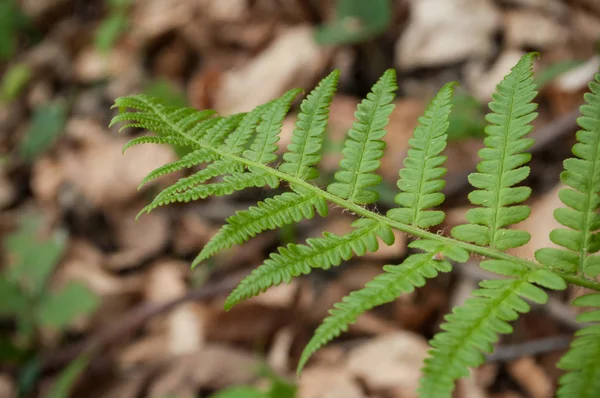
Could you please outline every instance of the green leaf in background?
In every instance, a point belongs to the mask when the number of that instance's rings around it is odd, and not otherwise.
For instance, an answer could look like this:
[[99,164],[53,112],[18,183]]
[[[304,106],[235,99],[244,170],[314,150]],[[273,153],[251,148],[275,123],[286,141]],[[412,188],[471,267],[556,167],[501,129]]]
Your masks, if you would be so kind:
[[48,105],[43,106],[35,110],[31,124],[20,144],[19,150],[20,154],[24,160],[30,162],[49,149],[56,139],[63,131],[67,116],[67,105],[62,101],[56,101]]
[[12,101],[18,97],[22,90],[26,87],[30,80],[32,72],[30,67],[27,64],[19,63],[12,66],[4,75],[0,84],[0,98],[5,101],[8,102]]
[[14,0],[2,0],[0,3],[0,59],[6,60],[10,58],[16,50],[17,42],[17,35],[20,24],[21,15],[19,8]]
[[28,306],[28,300],[17,283],[9,280],[1,274],[0,276],[0,316],[11,315],[15,315],[27,310]]
[[254,387],[248,386],[240,386],[236,387],[233,387],[222,390],[210,396],[210,398],[267,398],[268,396],[263,392]]
[[103,52],[106,52],[112,49],[115,43],[119,38],[123,32],[125,32],[128,26],[128,16],[124,13],[119,12],[110,16],[102,21],[96,32],[95,42],[97,49]]
[[75,282],[69,282],[63,289],[53,293],[48,294],[39,304],[37,315],[38,321],[41,326],[53,327],[57,329],[65,327],[77,316],[93,312],[99,305],[99,298],[83,284]]
[[557,62],[546,67],[537,73],[534,79],[535,84],[538,86],[538,90],[540,90],[557,77],[566,72],[578,66],[582,65],[584,61],[572,59],[568,59],[566,60]]
[[89,363],[90,359],[87,355],[82,355],[72,362],[59,374],[50,390],[45,397],[50,398],[67,398],[72,397],[71,391],[76,381],[86,368]]
[[392,6],[390,0],[338,0],[336,8],[335,18],[333,22],[318,29],[316,33],[316,42],[323,44],[344,44],[362,42],[372,38],[384,32],[388,27],[392,20]]
[[453,110],[448,118],[449,126],[447,130],[448,140],[455,141],[473,137],[483,137],[486,124],[484,117],[484,105],[472,96],[465,92],[456,91],[453,101],[454,105]]
[[37,296],[46,285],[48,278],[57,264],[65,249],[66,237],[64,233],[56,232],[46,239],[42,239],[39,235],[43,222],[43,217],[35,212],[30,212],[23,215],[19,229],[6,237],[3,243],[4,249],[8,256],[10,266],[4,271],[7,279],[19,285],[30,296]]

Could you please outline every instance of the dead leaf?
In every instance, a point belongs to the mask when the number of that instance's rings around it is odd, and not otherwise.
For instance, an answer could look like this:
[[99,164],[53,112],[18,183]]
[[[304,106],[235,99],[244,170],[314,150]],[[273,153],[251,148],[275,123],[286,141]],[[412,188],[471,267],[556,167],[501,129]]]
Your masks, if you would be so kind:
[[496,61],[490,69],[485,61],[469,63],[465,70],[466,78],[470,88],[471,93],[478,99],[483,102],[489,102],[494,91],[498,83],[510,72],[512,68],[520,59],[525,53],[518,50],[505,50]]
[[407,397],[416,397],[416,390],[419,384],[418,382],[421,376],[420,369],[429,349],[427,342],[422,336],[411,332],[399,331],[393,334],[383,335],[369,341],[351,350],[348,355],[348,369],[350,373],[359,378],[371,389],[376,390],[390,391],[394,396]]
[[146,214],[136,220],[136,215],[140,206],[136,206],[128,209],[122,210],[118,208],[113,208],[111,212],[107,213],[107,217],[109,222],[113,227],[119,247],[118,251],[110,254],[107,258],[106,263],[109,268],[115,270],[122,270],[137,265],[143,260],[151,258],[162,251],[168,242],[170,232],[169,223],[169,219],[164,211],[156,210],[150,214]]
[[[117,204],[129,201],[137,195],[137,187],[142,179],[152,170],[166,163],[176,160],[176,155],[170,147],[161,145],[152,145],[136,146],[122,155],[122,148],[128,139],[109,136],[107,131],[90,119],[83,119],[73,118],[68,123],[66,128],[68,136],[76,141],[82,147],[77,150],[66,148],[59,154],[58,159],[64,177],[64,181],[70,183],[97,207],[110,209]],[[45,189],[46,195],[50,193]],[[51,187],[56,187],[56,182]]]
[[519,9],[504,13],[504,19],[507,47],[516,49],[531,48],[542,49],[554,46],[560,46],[565,44],[569,37],[569,32],[566,27],[558,23],[556,19],[534,11]]
[[0,374],[0,395],[1,397],[10,398],[15,398],[16,396],[16,390],[14,382],[12,378],[5,374]]
[[289,361],[290,353],[294,337],[294,333],[292,327],[284,327],[276,332],[270,349],[266,358],[266,362],[271,370],[278,374],[286,374],[289,370]]
[[160,0],[137,0],[132,19],[132,35],[143,41],[147,41],[167,32],[186,25],[193,22],[196,11],[202,12],[203,3],[193,0],[174,0],[167,3]]
[[297,394],[297,398],[366,398],[366,396],[362,391],[359,384],[354,380],[348,370],[343,368],[317,365],[309,367],[304,370],[300,379]]
[[510,363],[507,367],[509,373],[528,394],[531,398],[545,398],[553,396],[554,388],[553,383],[535,361],[532,357],[523,357]]
[[257,106],[281,95],[287,90],[293,87],[305,87],[313,84],[329,60],[331,54],[331,50],[317,45],[314,39],[312,26],[296,26],[276,36],[275,40],[262,52],[251,61],[242,67],[226,72],[222,77],[220,89],[216,92],[215,109],[224,114],[230,114],[249,111]]
[[135,67],[141,63],[135,57],[138,52],[124,46],[115,46],[110,52],[106,53],[102,52],[93,46],[90,46],[79,53],[77,57],[74,61],[74,77],[78,82],[85,83],[93,83],[108,78],[113,79],[123,74],[128,70]]
[[457,62],[469,58],[486,58],[490,56],[494,48],[493,35],[500,25],[501,21],[501,15],[491,0],[411,0],[411,11],[407,28],[397,41],[395,49],[395,64],[402,69],[437,66]]

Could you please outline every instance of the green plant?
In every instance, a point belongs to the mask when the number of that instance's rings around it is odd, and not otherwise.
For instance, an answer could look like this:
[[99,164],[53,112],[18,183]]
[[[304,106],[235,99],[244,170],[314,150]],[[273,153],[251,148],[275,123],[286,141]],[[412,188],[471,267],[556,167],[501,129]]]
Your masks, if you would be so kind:
[[[77,316],[93,312],[99,304],[97,296],[81,283],[71,282],[59,290],[49,289],[49,280],[66,246],[66,238],[63,232],[55,231],[45,238],[39,233],[44,221],[41,215],[35,212],[26,212],[22,219],[19,229],[5,238],[3,244],[9,265],[0,273],[0,318],[10,317],[15,319],[16,329],[11,333],[0,333],[0,362],[23,365],[20,376],[20,390],[24,394],[33,386],[39,372],[39,359],[37,353],[39,332],[40,328],[49,328],[58,331],[65,329]],[[66,379],[60,382],[57,391],[64,391],[70,384],[68,383],[85,365],[80,362],[84,359],[75,362],[64,371]]]
[[131,4],[131,0],[107,0],[109,10],[107,16],[99,26],[96,32],[95,43],[97,49],[103,52],[107,52],[112,49],[115,43],[119,38],[127,29],[129,25],[129,21],[127,13]]
[[[562,189],[559,196],[566,207],[555,210],[555,218],[566,227],[552,231],[551,240],[565,249],[544,248],[536,252],[536,262],[506,254],[505,250],[523,245],[531,238],[527,232],[508,227],[529,217],[530,208],[522,203],[531,195],[531,188],[519,184],[528,176],[530,155],[526,151],[534,143],[527,135],[536,116],[535,89],[532,70],[535,54],[525,55],[497,87],[487,117],[485,147],[479,153],[481,160],[469,181],[475,189],[468,196],[474,206],[466,215],[469,224],[456,226],[448,237],[427,230],[440,224],[446,215],[436,207],[443,203],[445,149],[454,84],[446,84],[431,102],[415,130],[398,182],[397,207],[382,215],[368,206],[379,200],[375,189],[382,181],[376,173],[386,144],[382,141],[396,88],[395,72],[388,69],[358,106],[355,122],[346,139],[340,169],[325,189],[314,184],[330,107],[340,72],[332,71],[302,103],[292,139],[281,161],[275,153],[282,121],[298,91],[294,89],[248,113],[222,117],[206,111],[166,106],[156,99],[142,95],[119,98],[114,103],[122,112],[110,123],[129,122],[122,127],[134,126],[156,131],[161,135],[134,138],[123,149],[142,143],[189,145],[195,150],[180,160],[158,168],[143,180],[142,185],[161,175],[202,164],[207,166],[161,191],[140,213],[168,204],[230,194],[251,187],[290,185],[289,190],[233,215],[193,261],[193,266],[230,247],[245,242],[258,233],[328,213],[328,205],[335,205],[358,217],[351,232],[341,237],[325,231],[323,237],[281,247],[237,286],[226,301],[226,309],[269,288],[316,269],[326,269],[394,241],[394,228],[416,238],[408,246],[421,252],[409,255],[400,265],[385,265],[382,273],[335,305],[306,347],[298,365],[299,372],[316,350],[337,336],[362,313],[424,285],[427,280],[452,269],[452,263],[465,263],[471,254],[486,258],[480,266],[502,277],[484,281],[464,305],[454,308],[431,343],[433,348],[424,366],[420,389],[421,397],[450,397],[456,380],[469,374],[469,368],[482,364],[500,335],[513,331],[509,323],[530,309],[527,300],[544,304],[549,297],[543,289],[564,290],[569,283],[600,292],[600,284],[592,279],[600,273],[599,243],[600,169],[600,73],[590,85],[591,93],[586,94],[573,158],[566,160],[561,179],[569,188]],[[559,397],[591,397],[600,395],[600,326],[595,323],[579,331],[571,349],[558,365],[569,372],[561,379]],[[575,305],[600,307],[600,294],[593,293],[575,301]],[[600,310],[581,314],[581,321],[600,321]]]
[[68,107],[64,100],[56,100],[49,104],[41,106],[35,109],[33,114],[31,123],[19,145],[19,154],[24,161],[31,162],[52,147],[56,140],[63,132],[67,119]]

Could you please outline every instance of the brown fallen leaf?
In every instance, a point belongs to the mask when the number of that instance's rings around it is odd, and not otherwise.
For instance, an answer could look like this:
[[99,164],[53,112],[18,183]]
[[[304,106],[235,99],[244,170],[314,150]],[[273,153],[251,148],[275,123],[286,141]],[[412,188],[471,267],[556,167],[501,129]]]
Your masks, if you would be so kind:
[[[493,35],[501,22],[501,15],[493,2],[489,0],[411,0],[411,11],[407,28],[397,41],[395,49],[395,64],[402,69],[407,69],[419,67],[432,67],[457,62],[469,58],[486,58],[490,56],[494,48]],[[465,8],[470,11],[465,13]]]
[[486,103],[490,101],[492,94],[495,90],[497,84],[509,73],[512,68],[524,54],[522,51],[509,49],[504,51],[490,68],[484,60],[472,62],[466,65],[465,72],[466,79],[470,88],[471,94],[481,101]]
[[547,398],[552,396],[554,391],[554,384],[536,362],[532,357],[523,357],[508,364],[507,369],[509,373],[528,394],[531,398]]
[[318,365],[307,367],[303,372],[299,382],[297,394],[297,398],[366,398],[366,396],[362,391],[359,384],[353,378],[349,371],[342,367],[334,367]]
[[407,397],[417,397],[416,390],[419,384],[418,382],[421,376],[420,369],[429,349],[427,342],[422,336],[411,332],[399,331],[395,333],[380,336],[354,348],[348,353],[348,371],[356,377],[361,379],[370,390],[386,391],[396,396]]
[[108,222],[113,226],[119,250],[107,256],[106,263],[107,267],[114,270],[120,270],[132,267],[147,259],[151,258],[162,251],[168,242],[170,233],[169,219],[164,211],[156,210],[148,214],[143,215],[137,221],[135,217],[140,207],[139,205],[127,209],[113,208],[107,215]]
[[9,180],[6,174],[5,166],[0,165],[0,209],[4,208],[12,203],[16,196],[16,192],[13,185]]
[[558,22],[555,18],[544,15],[543,13],[525,9],[515,9],[504,14],[504,21],[507,46],[516,49],[531,48],[542,49],[564,45],[569,38],[570,31]]
[[252,60],[242,67],[228,71],[221,77],[221,85],[215,95],[215,109],[224,114],[230,114],[249,111],[259,105],[279,96],[292,87],[305,87],[313,84],[329,60],[332,50],[317,45],[313,36],[313,28],[309,26],[295,26],[276,36],[275,40],[262,52]]
[[0,397],[13,398],[17,397],[16,396],[16,389],[14,381],[12,378],[5,374],[0,374]]

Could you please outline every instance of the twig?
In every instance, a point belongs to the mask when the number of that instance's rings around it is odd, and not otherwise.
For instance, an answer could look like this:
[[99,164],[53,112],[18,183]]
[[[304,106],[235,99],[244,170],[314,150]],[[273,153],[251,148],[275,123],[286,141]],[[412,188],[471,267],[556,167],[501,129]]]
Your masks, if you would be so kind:
[[495,348],[494,352],[486,356],[486,363],[501,362],[508,362],[523,357],[540,355],[545,353],[564,349],[568,348],[573,337],[569,335],[559,335],[530,341],[522,343],[502,345]]

